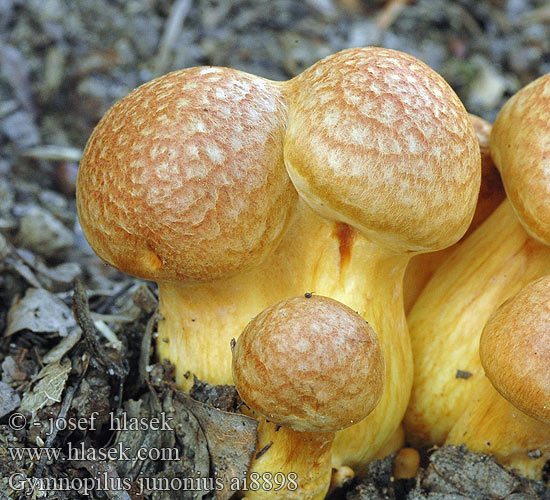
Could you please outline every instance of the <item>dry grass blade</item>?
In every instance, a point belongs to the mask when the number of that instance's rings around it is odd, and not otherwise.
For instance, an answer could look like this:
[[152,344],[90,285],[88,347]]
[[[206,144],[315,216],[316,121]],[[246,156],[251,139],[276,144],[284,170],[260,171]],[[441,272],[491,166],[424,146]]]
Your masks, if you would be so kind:
[[393,23],[399,15],[408,2],[408,0],[390,0],[386,5],[380,12],[376,17],[376,24],[380,30],[387,30]]
[[165,24],[165,27],[161,42],[160,48],[155,63],[154,74],[158,76],[162,75],[168,70],[170,54],[176,43],[177,39],[181,31],[183,23],[191,7],[192,2],[189,0],[179,0],[174,3],[169,16]]

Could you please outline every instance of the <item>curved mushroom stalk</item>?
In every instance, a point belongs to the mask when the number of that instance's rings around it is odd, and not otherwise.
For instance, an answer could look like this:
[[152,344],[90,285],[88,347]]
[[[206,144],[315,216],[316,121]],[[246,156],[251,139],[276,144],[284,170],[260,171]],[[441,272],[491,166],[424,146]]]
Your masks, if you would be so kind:
[[[544,154],[549,154],[547,137],[550,133],[550,108],[546,103],[550,85],[550,74],[521,90],[506,103],[493,126],[490,142],[491,155],[500,173],[509,198],[472,234],[459,246],[434,276],[423,291],[408,316],[414,359],[415,380],[410,402],[404,421],[409,440],[414,444],[426,446],[443,443],[448,433],[476,392],[478,380],[484,376],[478,354],[478,344],[482,330],[491,313],[507,299],[530,282],[550,272],[550,216],[547,211],[550,201],[550,174]],[[533,204],[541,210],[533,210]]]
[[412,382],[412,359],[402,300],[403,273],[410,257],[416,253],[438,250],[452,244],[462,236],[472,218],[480,182],[480,163],[479,150],[473,127],[460,101],[443,79],[420,61],[403,53],[379,48],[349,49],[324,59],[295,78],[289,91],[289,116],[284,148],[285,165],[300,196],[317,213],[328,220],[340,222],[347,232],[346,257],[336,270],[339,274],[321,273],[314,282],[312,290],[334,297],[358,311],[377,331],[387,364],[385,393],[377,409],[359,424],[336,434],[333,463],[336,467],[347,464],[360,472],[397,431],[406,407]]
[[[258,478],[261,486],[255,491],[246,491],[246,499],[320,500],[325,498],[331,479],[331,447],[336,430],[347,427],[362,419],[375,408],[382,395],[384,384],[384,360],[379,342],[372,328],[352,309],[332,299],[315,295],[308,298],[302,296],[282,301],[268,308],[252,320],[238,339],[233,350],[233,373],[236,387],[243,399],[255,413],[269,419],[271,423],[261,422],[259,452],[249,473],[249,479]],[[278,473],[292,481],[276,491],[268,480]]]
[[311,289],[322,295],[327,295],[346,304],[367,320],[378,333],[386,361],[386,387],[380,403],[362,422],[351,427],[349,431],[337,432],[333,448],[333,466],[337,468],[347,465],[359,473],[363,472],[369,462],[375,458],[397,431],[401,420],[398,416],[404,414],[412,383],[412,363],[410,345],[402,299],[403,275],[409,259],[407,255],[387,253],[347,225],[340,224],[341,238],[341,257],[339,269],[333,271],[326,269],[321,273]]
[[248,474],[248,482],[255,481],[254,485],[244,492],[244,497],[248,500],[324,500],[330,486],[332,471],[332,446],[335,436],[335,432],[301,432],[269,422],[259,417],[257,452]]
[[434,275],[421,294],[408,316],[408,321],[414,360],[414,382],[411,397],[404,421],[407,437],[414,446],[442,445],[452,427],[476,392],[478,380],[484,377],[479,355],[479,340],[484,325],[497,307],[531,281],[550,272],[550,248],[532,239],[519,223],[509,200],[505,200],[501,205],[484,223],[461,244]]
[[540,480],[545,463],[550,459],[550,376],[548,369],[550,361],[550,276],[546,276],[531,283],[497,309],[485,326],[480,341],[480,357],[488,379],[480,379],[478,392],[449,433],[446,443],[455,444],[464,443],[473,450],[494,454],[502,464],[517,470],[528,477]]

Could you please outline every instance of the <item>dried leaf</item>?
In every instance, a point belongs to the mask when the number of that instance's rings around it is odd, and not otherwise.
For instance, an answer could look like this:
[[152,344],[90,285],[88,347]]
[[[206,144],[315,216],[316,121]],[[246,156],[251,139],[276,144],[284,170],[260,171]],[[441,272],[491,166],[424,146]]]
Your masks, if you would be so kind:
[[9,336],[24,329],[27,329],[37,333],[58,332],[60,336],[64,337],[76,324],[75,320],[69,307],[54,295],[43,289],[29,288],[23,298],[13,303],[8,314],[8,324],[4,335]]
[[478,500],[490,498],[505,498],[515,492],[519,486],[519,480],[510,472],[498,465],[493,457],[486,455],[481,455],[470,452],[463,446],[456,447],[452,446],[434,451],[430,458],[430,464],[426,471],[426,476],[421,484],[430,491],[448,495],[459,494]]
[[258,421],[245,415],[225,412],[194,400],[185,393],[178,393],[178,397],[184,401],[185,405],[193,414],[197,418],[206,437],[212,465],[214,477],[222,480],[224,485],[223,489],[216,490],[214,496],[215,500],[227,500],[236,493],[231,488],[231,483],[238,477],[240,485],[245,478],[256,446]]
[[[236,493],[231,487],[237,477],[242,482],[246,475],[255,449],[257,436],[257,421],[244,415],[225,412],[194,400],[188,394],[167,390],[161,402],[151,395],[139,401],[127,401],[126,406],[125,423],[142,418],[159,418],[162,411],[170,421],[171,430],[121,430],[114,447],[123,445],[127,450],[130,457],[135,456],[140,448],[153,449],[165,449],[175,447],[181,451],[179,460],[151,461],[121,460],[117,462],[117,470],[121,477],[128,477],[135,481],[145,477],[167,480],[186,478],[193,487],[177,491],[151,491],[153,500],[169,499],[178,500],[199,500],[210,493],[215,500],[227,500]],[[222,490],[220,484],[225,485]]]
[[[138,401],[128,400],[125,405],[125,411],[115,418],[113,427],[121,426],[125,428],[119,434],[112,448],[122,447],[128,457],[136,457],[140,449],[153,450],[162,450],[169,456],[172,450],[178,450],[178,457],[165,456],[158,460],[126,460],[124,456],[116,462],[118,474],[137,482],[144,481],[139,485],[139,489],[150,490],[153,499],[201,500],[210,491],[199,489],[156,491],[155,481],[169,481],[175,478],[185,478],[189,480],[209,477],[210,467],[207,442],[199,424],[192,414],[181,403],[172,400],[172,391],[167,391],[161,406],[157,399],[149,395]],[[131,423],[143,419],[149,421],[162,418],[163,412],[169,424],[170,430],[160,430],[146,429],[132,430]],[[178,458],[170,461],[169,458]]]
[[71,368],[71,362],[67,359],[64,364],[56,363],[49,364],[42,369],[35,380],[39,380],[33,390],[25,393],[20,408],[21,411],[30,413],[34,416],[42,408],[61,401],[61,397]]

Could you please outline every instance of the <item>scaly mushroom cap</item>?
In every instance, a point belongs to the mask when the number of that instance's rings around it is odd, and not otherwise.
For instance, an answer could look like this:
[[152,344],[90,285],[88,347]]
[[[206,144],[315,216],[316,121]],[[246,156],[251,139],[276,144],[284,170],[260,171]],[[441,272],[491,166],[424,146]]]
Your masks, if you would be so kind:
[[251,408],[270,421],[298,431],[335,431],[349,426],[367,416],[378,404],[383,392],[385,372],[384,358],[376,335],[366,321],[350,308],[330,298],[319,296],[297,297],[281,301],[265,310],[249,323],[239,338],[233,350],[233,378],[238,391],[242,398]]
[[483,331],[480,342],[480,358],[486,374],[493,385],[502,396],[526,414],[550,425],[550,276],[546,276],[527,285],[521,291],[498,308],[488,321]]
[[227,68],[200,67],[173,72],[146,83],[115,104],[97,125],[86,147],[80,167],[77,186],[77,201],[80,220],[89,243],[100,257],[123,272],[151,280],[209,281],[230,276],[261,261],[278,244],[297,200],[297,195],[284,168],[282,148],[286,111],[280,84]]
[[539,78],[516,93],[502,108],[493,126],[490,143],[492,157],[501,174],[507,195],[519,220],[530,235],[546,245],[550,245],[550,73]]
[[289,125],[285,140],[285,163],[298,192],[322,216],[348,223],[384,246],[398,250],[430,251],[446,247],[458,240],[466,230],[472,218],[480,185],[480,162],[479,149],[473,127],[461,102],[442,77],[414,57],[392,50],[371,47],[345,50],[322,60],[292,80],[289,108]]

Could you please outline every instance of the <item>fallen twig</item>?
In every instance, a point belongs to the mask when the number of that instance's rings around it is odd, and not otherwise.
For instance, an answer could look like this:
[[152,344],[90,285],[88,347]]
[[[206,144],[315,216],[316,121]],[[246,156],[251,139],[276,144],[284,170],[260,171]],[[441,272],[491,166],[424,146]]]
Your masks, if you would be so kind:
[[381,31],[387,30],[391,26],[405,6],[408,2],[408,0],[389,0],[384,7],[376,17],[376,24]]
[[83,285],[79,280],[75,280],[73,299],[73,312],[76,320],[81,329],[95,361],[97,361],[108,373],[116,376],[121,379],[125,379],[128,374],[128,368],[125,362],[119,363],[115,362],[105,351],[103,347],[99,342],[95,325],[90,316],[87,296]]
[[183,23],[190,9],[192,4],[191,0],[177,0],[173,5],[168,18],[166,22],[157,58],[155,63],[154,74],[158,76],[162,75],[167,71],[169,63],[169,55],[176,42],[179,35],[180,35]]

